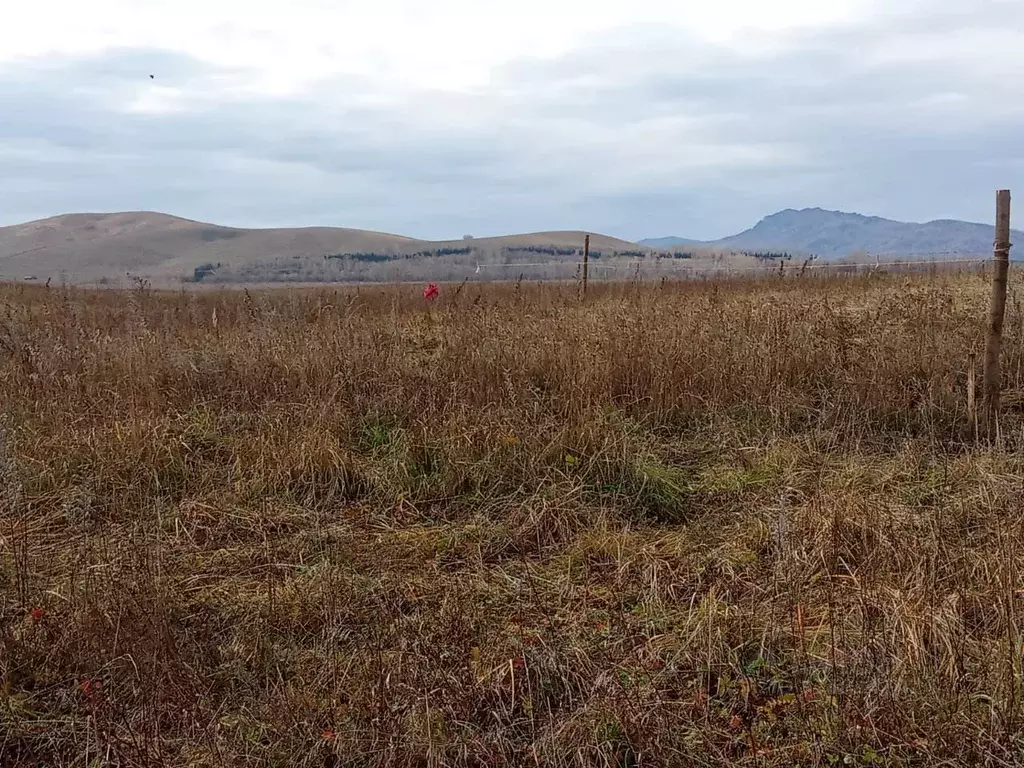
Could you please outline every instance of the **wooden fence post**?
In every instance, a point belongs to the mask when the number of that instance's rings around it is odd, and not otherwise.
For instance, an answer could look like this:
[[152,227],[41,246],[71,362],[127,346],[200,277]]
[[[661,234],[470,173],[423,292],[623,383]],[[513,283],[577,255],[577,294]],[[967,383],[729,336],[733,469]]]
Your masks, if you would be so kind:
[[1009,190],[999,190],[997,194],[996,235],[994,249],[992,291],[983,372],[985,430],[986,438],[995,438],[997,431],[1001,389],[1000,356],[1005,309],[1010,244],[1010,208],[1011,196]]
[[583,295],[586,296],[588,284],[588,267],[590,243],[590,234],[585,235],[583,262],[583,280],[582,287]]

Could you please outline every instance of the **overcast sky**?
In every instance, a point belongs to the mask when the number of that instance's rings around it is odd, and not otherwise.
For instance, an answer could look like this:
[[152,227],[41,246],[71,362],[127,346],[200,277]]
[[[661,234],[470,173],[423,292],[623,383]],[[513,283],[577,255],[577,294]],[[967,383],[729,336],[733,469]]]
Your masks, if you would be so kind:
[[918,221],[941,217],[991,221],[997,187],[1024,189],[1024,0],[518,0],[513,3],[460,0],[36,0],[5,7],[0,42],[0,225],[74,211],[155,210],[234,226],[339,225],[436,238],[554,229],[585,229],[633,239],[673,234],[707,239],[731,234],[782,208],[819,206]]

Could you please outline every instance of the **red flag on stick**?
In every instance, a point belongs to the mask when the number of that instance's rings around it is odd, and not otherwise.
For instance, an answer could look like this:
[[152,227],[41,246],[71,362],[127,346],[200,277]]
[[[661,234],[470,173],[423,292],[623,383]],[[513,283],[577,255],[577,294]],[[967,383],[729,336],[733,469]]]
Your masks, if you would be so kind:
[[434,300],[439,296],[439,292],[438,288],[435,283],[430,283],[427,287],[423,292],[423,296],[425,300],[430,301]]

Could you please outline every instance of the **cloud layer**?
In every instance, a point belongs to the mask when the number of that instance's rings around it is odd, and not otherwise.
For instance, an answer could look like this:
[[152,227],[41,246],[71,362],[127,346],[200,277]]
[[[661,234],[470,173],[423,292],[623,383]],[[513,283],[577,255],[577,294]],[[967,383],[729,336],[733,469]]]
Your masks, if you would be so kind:
[[[996,187],[1024,188],[1024,104],[1017,85],[1024,79],[1024,3],[921,1],[900,15],[862,14],[779,30],[768,24],[721,39],[659,23],[610,23],[581,40],[530,47],[528,33],[469,78],[443,76],[444,51],[432,50],[433,73],[418,80],[384,66],[334,67],[296,77],[293,64],[281,65],[288,77],[274,83],[275,64],[222,60],[185,49],[99,45],[96,50],[49,50],[0,63],[0,224],[79,210],[159,210],[220,223],[254,226],[334,224],[440,238],[542,229],[585,228],[632,239],[667,234],[712,238],[733,232],[782,207],[823,206],[916,220],[951,216],[988,221]],[[312,56],[332,60],[328,49]]]

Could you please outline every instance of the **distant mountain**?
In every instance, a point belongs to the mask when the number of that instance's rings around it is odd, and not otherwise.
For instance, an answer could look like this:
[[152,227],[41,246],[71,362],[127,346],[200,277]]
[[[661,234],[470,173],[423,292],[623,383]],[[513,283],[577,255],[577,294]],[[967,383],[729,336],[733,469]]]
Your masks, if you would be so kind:
[[[787,209],[766,217],[753,227],[738,234],[717,240],[698,243],[674,238],[640,241],[647,246],[664,248],[674,246],[677,242],[733,250],[781,250],[798,253],[816,254],[825,257],[840,257],[856,252],[893,256],[937,256],[982,255],[992,251],[995,226],[954,220],[937,220],[921,224],[903,222],[872,216],[813,208],[799,210]],[[1024,243],[1024,232],[1016,231],[1012,235],[1015,242]],[[658,241],[671,242],[671,245],[653,245]]]
[[[63,279],[76,283],[124,279],[127,273],[164,283],[193,277],[211,265],[220,265],[218,275],[243,274],[252,279],[311,276],[327,280],[341,269],[342,260],[330,261],[331,270],[324,270],[325,258],[355,254],[368,263],[393,262],[403,267],[424,262],[424,255],[462,255],[466,263],[497,261],[504,248],[537,255],[531,261],[545,260],[582,247],[585,233],[573,231],[536,233],[442,241],[427,241],[393,234],[333,227],[250,229],[225,227],[152,212],[69,214],[0,228],[0,280]],[[591,248],[608,253],[637,251],[637,244],[597,234],[591,234]]]
[[651,248],[664,249],[686,246],[704,245],[701,241],[679,237],[669,236],[670,237],[650,238],[638,241],[638,244]]

